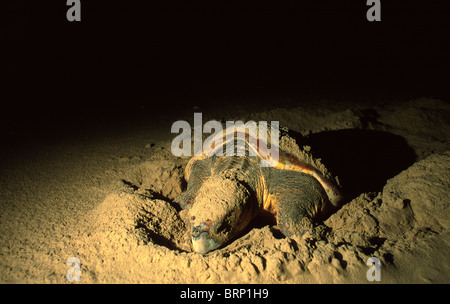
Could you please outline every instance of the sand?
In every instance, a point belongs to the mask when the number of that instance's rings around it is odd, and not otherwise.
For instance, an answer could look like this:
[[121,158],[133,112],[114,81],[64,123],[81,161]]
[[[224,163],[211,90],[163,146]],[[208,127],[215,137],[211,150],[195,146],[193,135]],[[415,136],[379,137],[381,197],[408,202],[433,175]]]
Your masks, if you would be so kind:
[[66,263],[71,256],[81,261],[81,283],[367,283],[368,259],[374,256],[381,261],[381,283],[450,283],[449,255],[450,251],[450,105],[440,100],[421,98],[399,103],[351,103],[327,101],[304,103],[290,108],[275,107],[254,113],[245,109],[239,112],[205,109],[204,120],[275,120],[306,138],[304,143],[322,156],[322,160],[339,179],[345,192],[345,205],[321,224],[311,228],[303,237],[285,238],[274,223],[262,220],[254,222],[241,237],[222,248],[203,255],[192,252],[184,210],[171,201],[185,190],[184,169],[189,158],[176,158],[170,152],[170,124],[179,119],[193,119],[193,111],[203,111],[197,107],[190,113],[179,114],[152,122],[138,123],[95,133],[87,133],[75,139],[43,142],[10,147],[1,164],[0,195],[0,283],[69,283],[66,274],[70,267]]

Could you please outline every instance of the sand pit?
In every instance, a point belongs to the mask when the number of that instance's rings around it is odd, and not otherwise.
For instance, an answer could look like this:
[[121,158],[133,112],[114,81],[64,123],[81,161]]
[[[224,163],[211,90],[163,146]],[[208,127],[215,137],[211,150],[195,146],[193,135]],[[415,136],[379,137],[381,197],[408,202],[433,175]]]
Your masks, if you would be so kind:
[[[449,205],[450,197],[450,107],[444,101],[421,99],[398,105],[380,105],[369,107],[360,104],[358,108],[324,102],[320,106],[286,109],[280,108],[233,118],[247,120],[276,120],[305,137],[308,142],[324,155],[323,159],[338,176],[346,192],[346,204],[317,227],[311,227],[303,237],[285,238],[274,223],[263,219],[254,222],[243,235],[222,248],[203,255],[192,252],[186,214],[173,200],[185,190],[184,169],[189,158],[177,158],[170,153],[170,137],[150,145],[146,139],[137,135],[133,140],[134,150],[127,148],[111,151],[111,156],[105,158],[93,151],[93,162],[101,163],[86,174],[99,171],[96,186],[92,187],[92,177],[77,184],[77,190],[48,191],[39,196],[41,210],[51,209],[50,202],[63,199],[65,207],[47,215],[47,221],[43,218],[46,213],[23,208],[29,199],[4,180],[2,186],[9,186],[17,197],[3,195],[3,200],[17,203],[3,207],[1,226],[3,231],[0,266],[2,282],[66,283],[66,260],[73,256],[81,260],[81,283],[369,283],[366,277],[369,256],[381,260],[382,283],[449,283],[450,215]],[[81,207],[78,203],[80,193],[89,197]],[[58,183],[70,187],[71,179]],[[66,198],[69,193],[78,198]]]

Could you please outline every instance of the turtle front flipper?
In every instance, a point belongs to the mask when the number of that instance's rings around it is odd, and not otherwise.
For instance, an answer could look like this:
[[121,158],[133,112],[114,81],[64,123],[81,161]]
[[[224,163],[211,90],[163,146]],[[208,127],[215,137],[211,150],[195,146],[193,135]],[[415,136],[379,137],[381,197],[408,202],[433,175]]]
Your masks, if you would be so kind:
[[333,205],[329,201],[326,192],[318,181],[310,175],[298,172],[288,171],[273,169],[271,172],[270,185],[268,185],[269,197],[274,202],[271,202],[272,210],[276,210],[277,223],[284,235],[288,237],[296,235],[303,235],[312,223],[323,218],[327,213],[333,209]]
[[181,209],[186,209],[194,200],[198,192],[205,180],[211,176],[211,158],[206,158],[193,161],[187,165],[186,172],[187,190],[180,195],[173,201],[181,205]]

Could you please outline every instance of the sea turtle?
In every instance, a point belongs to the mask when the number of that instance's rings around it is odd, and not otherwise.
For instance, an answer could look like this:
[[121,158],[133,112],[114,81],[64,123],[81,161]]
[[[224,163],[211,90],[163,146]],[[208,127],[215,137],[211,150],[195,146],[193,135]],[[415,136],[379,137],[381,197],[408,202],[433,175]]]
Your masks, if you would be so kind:
[[[174,200],[187,210],[190,225],[193,251],[204,254],[219,247],[240,234],[256,216],[262,212],[274,216],[281,231],[287,237],[304,233],[302,223],[303,219],[314,221],[336,210],[341,200],[338,180],[329,173],[320,160],[312,157],[310,147],[305,146],[301,149],[294,139],[288,135],[291,131],[282,127],[274,129],[266,126],[267,138],[271,138],[271,134],[275,132],[278,136],[277,145],[273,143],[271,149],[275,148],[279,151],[277,158],[261,150],[268,147],[266,138],[254,138],[254,134],[258,134],[259,124],[255,123],[256,133],[251,132],[251,127],[239,130],[230,127],[213,139],[209,148],[205,149],[202,154],[191,158],[186,166],[185,177],[188,183],[186,191]],[[232,156],[221,155],[224,148],[229,148],[230,141],[234,142]],[[244,147],[246,154],[238,153],[238,147]],[[225,135],[230,133],[235,135],[231,139]],[[266,161],[266,166],[262,166],[262,161]]]

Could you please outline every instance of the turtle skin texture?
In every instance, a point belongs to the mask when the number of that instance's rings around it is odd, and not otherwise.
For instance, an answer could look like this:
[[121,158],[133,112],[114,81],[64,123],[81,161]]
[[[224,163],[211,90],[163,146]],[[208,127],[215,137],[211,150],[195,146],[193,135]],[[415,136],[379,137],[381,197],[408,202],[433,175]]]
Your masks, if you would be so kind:
[[305,221],[311,223],[322,219],[335,210],[321,184],[311,175],[296,171],[292,171],[269,167],[260,167],[260,158],[247,156],[213,156],[196,160],[191,164],[190,169],[186,176],[188,182],[186,191],[175,200],[184,209],[188,209],[188,220],[191,225],[191,237],[194,251],[203,254],[222,246],[242,233],[253,219],[262,213],[275,217],[277,224],[284,235],[290,237],[304,234]]

